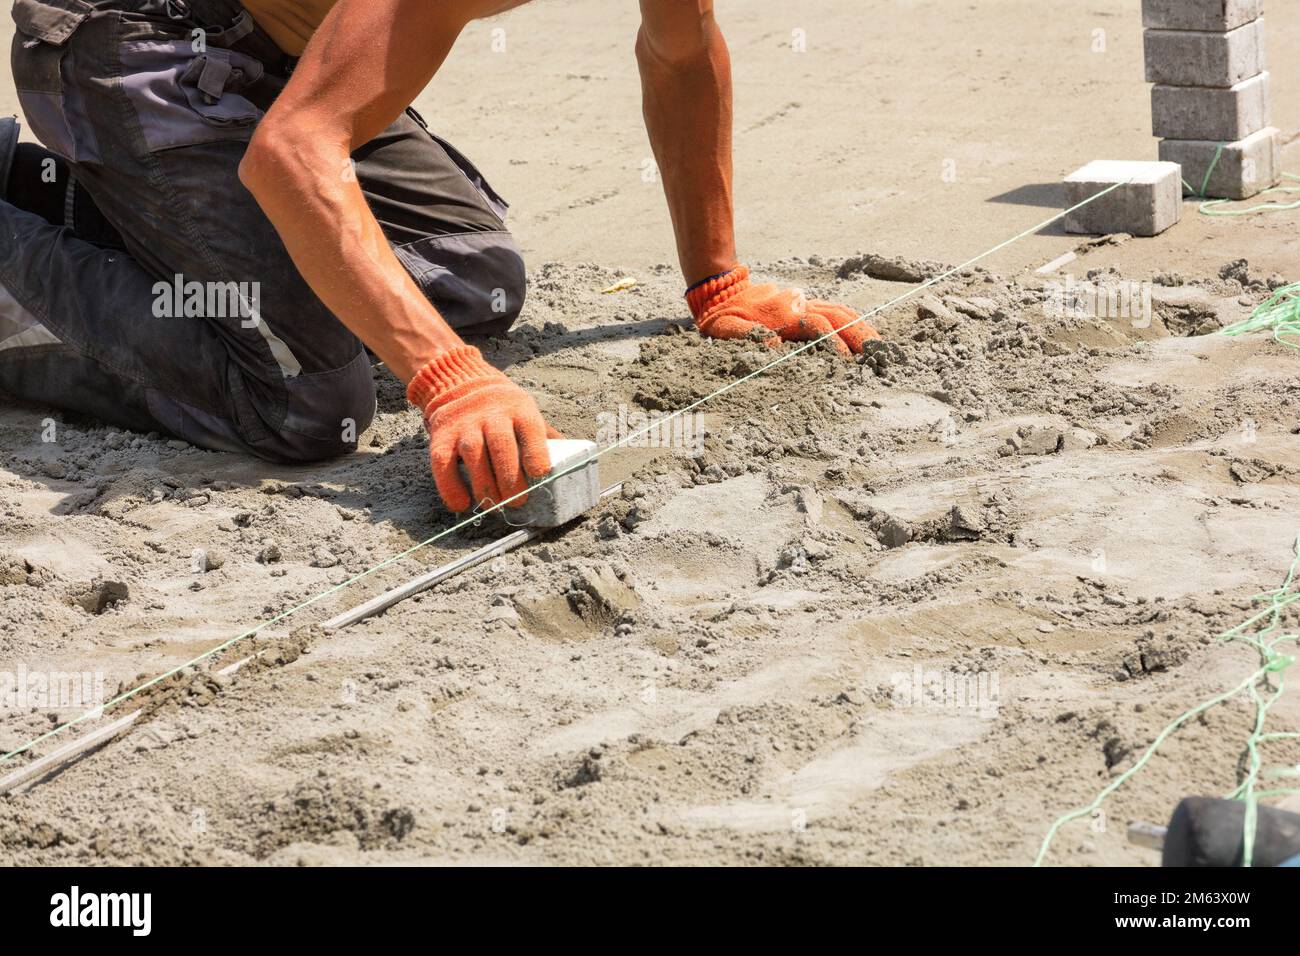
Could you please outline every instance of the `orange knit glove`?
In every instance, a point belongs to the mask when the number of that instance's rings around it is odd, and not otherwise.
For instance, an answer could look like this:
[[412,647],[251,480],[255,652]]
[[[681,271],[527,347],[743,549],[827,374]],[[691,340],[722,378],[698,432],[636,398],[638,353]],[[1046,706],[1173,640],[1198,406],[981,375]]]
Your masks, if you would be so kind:
[[774,346],[779,341],[808,341],[830,336],[829,340],[842,354],[861,353],[865,341],[882,338],[872,326],[858,320],[858,314],[845,306],[807,298],[797,289],[781,289],[773,284],[750,286],[748,267],[739,266],[730,272],[704,281],[688,290],[686,297],[700,333],[709,337],[731,339],[748,337],[756,327],[764,327],[776,334],[768,343]]
[[[414,376],[407,389],[408,400],[422,411],[430,439],[432,474],[441,497],[453,512],[466,512],[475,502],[487,508],[527,489],[527,477],[540,478],[551,471],[546,438],[560,436],[546,425],[533,397],[485,361],[477,348],[466,345],[441,353]],[[459,472],[458,462],[463,462],[470,477],[473,499]],[[510,502],[509,508],[525,504],[526,496]]]

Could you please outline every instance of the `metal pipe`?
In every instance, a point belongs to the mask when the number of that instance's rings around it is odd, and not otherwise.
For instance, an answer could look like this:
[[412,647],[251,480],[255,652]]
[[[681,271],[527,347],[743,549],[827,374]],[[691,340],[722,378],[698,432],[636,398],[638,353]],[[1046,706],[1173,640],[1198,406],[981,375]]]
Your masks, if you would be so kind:
[[[510,551],[540,536],[547,528],[521,528],[462,557],[409,581],[325,622],[323,626],[328,630],[336,630],[378,614],[390,607],[445,580]],[[91,731],[0,779],[0,796],[38,780],[129,729],[144,711],[140,708],[99,729]],[[216,672],[223,676],[232,674],[257,657],[252,654]],[[621,492],[621,483],[602,491],[601,499]]]
[[0,794],[4,794],[40,778],[102,744],[106,743],[113,737],[129,728],[142,713],[142,709],[138,709],[105,726],[90,732],[64,745],[47,755],[15,771],[0,779]]
[[397,603],[432,587],[438,583],[489,560],[502,555],[539,536],[542,531],[532,528],[524,528],[488,544],[471,553],[411,580],[339,615],[324,622],[323,627],[327,630],[337,630],[378,614]]
[[[327,630],[337,630],[378,614],[392,606],[441,582],[494,558],[501,556],[526,543],[535,539],[549,528],[521,528],[462,557],[411,580],[325,622],[322,626]],[[602,499],[619,493],[623,486],[619,483],[601,492]]]
[[[130,729],[143,712],[143,708],[138,708],[105,726],[89,732],[67,743],[43,757],[11,773],[0,779],[0,796],[32,783],[70,763],[77,758],[106,743],[119,734]],[[228,676],[236,672],[259,655],[249,655],[217,671],[219,676]]]

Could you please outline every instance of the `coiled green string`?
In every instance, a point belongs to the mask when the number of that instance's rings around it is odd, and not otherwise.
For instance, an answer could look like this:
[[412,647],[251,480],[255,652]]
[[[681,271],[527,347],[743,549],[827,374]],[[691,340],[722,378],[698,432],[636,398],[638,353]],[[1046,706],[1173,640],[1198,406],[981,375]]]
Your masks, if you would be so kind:
[[[1207,199],[1207,191],[1210,178],[1222,155],[1223,145],[1221,143],[1199,189],[1192,187],[1184,178],[1183,182],[1188,191],[1205,200],[1197,207],[1200,213],[1211,216],[1242,216],[1265,212],[1285,211],[1300,208],[1300,200],[1284,203],[1271,200],[1241,209],[1221,209],[1220,207],[1234,201],[1229,199]],[[1258,195],[1263,195],[1271,193],[1300,194],[1300,186],[1291,186],[1279,185],[1262,190]],[[1300,175],[1288,173],[1281,173],[1283,179],[1300,182]]]
[[1282,344],[1294,348],[1300,348],[1300,283],[1293,283],[1275,290],[1270,298],[1257,307],[1249,318],[1219,330],[1221,335],[1236,336],[1270,329],[1275,339]]
[[[1218,216],[1242,216],[1265,212],[1285,211],[1300,208],[1300,199],[1287,203],[1269,201],[1242,209],[1221,209],[1217,208],[1233,201],[1226,199],[1211,199],[1200,204],[1199,211],[1205,215]],[[1273,193],[1300,194],[1300,186],[1287,186],[1279,185],[1261,191],[1260,195]],[[1282,173],[1284,179],[1300,182],[1300,174]],[[1197,195],[1204,197],[1204,186],[1202,192]]]
[[[1213,216],[1240,216],[1266,212],[1285,211],[1300,208],[1300,200],[1288,203],[1269,201],[1242,209],[1220,209],[1219,207],[1233,201],[1228,199],[1208,199],[1207,195],[1210,179],[1221,159],[1227,144],[1222,142],[1217,145],[1215,154],[1206,171],[1199,189],[1192,186],[1186,179],[1182,180],[1187,191],[1207,201],[1202,202],[1198,208],[1202,214]],[[1300,186],[1275,186],[1261,191],[1260,195],[1268,193],[1300,193]],[[1294,181],[1300,181],[1300,175],[1282,172],[1282,178]]]

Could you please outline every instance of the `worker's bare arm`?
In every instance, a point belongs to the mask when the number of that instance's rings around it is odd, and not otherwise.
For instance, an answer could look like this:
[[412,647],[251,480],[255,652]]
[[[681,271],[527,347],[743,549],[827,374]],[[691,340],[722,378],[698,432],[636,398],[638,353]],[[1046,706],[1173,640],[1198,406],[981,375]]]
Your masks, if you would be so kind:
[[879,335],[859,320],[856,311],[833,303],[807,299],[800,290],[750,284],[748,270],[738,265],[734,232],[732,180],[732,89],[729,51],[713,14],[713,0],[640,0],[642,23],[636,50],[642,78],[644,118],[664,184],[691,309],[701,333],[718,338],[744,338],[767,329],[771,341],[804,341],[825,338],[844,353],[861,352],[865,342]]
[[663,180],[676,237],[680,263],[688,285],[736,266],[732,202],[732,93],[729,51],[713,15],[713,0],[639,0],[643,22],[635,48],[642,78],[644,118]]
[[262,121],[240,167],[241,178],[276,227],[301,274],[335,315],[367,344],[405,383],[430,359],[462,343],[412,281],[394,255],[351,172],[349,155],[395,120],[436,73],[463,27],[470,21],[521,4],[519,0],[339,0],[311,40],[291,81]]
[[[275,226],[303,277],[326,305],[408,385],[407,396],[421,411],[430,434],[431,468],[442,498],[454,512],[523,494],[529,477],[548,473],[547,426],[534,400],[457,337],[400,265],[352,173],[350,153],[385,129],[430,81],[468,21],[520,5],[519,0],[339,0],[310,41],[291,80],[259,126],[240,167],[241,178]],[[457,468],[463,462],[473,487],[466,487]]]

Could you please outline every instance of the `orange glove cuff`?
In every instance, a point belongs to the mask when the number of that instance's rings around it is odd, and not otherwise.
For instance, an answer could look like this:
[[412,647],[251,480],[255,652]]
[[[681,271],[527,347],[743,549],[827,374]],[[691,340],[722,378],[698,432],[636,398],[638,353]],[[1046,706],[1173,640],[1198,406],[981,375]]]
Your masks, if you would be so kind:
[[443,352],[420,369],[407,387],[408,402],[421,410],[426,422],[437,409],[488,381],[509,380],[505,375],[485,361],[477,347],[463,345]]
[[745,266],[741,265],[727,273],[704,281],[690,288],[686,294],[687,303],[697,322],[709,312],[749,287],[749,269]]

